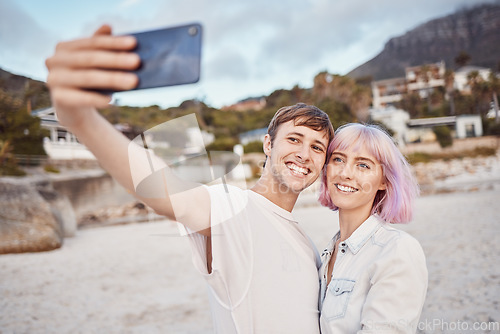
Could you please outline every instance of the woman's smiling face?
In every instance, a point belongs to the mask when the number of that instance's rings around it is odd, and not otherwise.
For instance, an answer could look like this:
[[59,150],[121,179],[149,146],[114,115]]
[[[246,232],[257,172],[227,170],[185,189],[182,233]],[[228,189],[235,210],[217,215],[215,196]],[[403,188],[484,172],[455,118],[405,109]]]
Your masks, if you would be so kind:
[[364,146],[357,150],[348,149],[343,151],[335,150],[332,154],[327,166],[327,171],[326,171],[328,190],[333,203],[341,210],[363,210],[369,215],[371,211],[374,199],[378,191],[386,189],[385,176],[384,178],[383,167],[379,162]]

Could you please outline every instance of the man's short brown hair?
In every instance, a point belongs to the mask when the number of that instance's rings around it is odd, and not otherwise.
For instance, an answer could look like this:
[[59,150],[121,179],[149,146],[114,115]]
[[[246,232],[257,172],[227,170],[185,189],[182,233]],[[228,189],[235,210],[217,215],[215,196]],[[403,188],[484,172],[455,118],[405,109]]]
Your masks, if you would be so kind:
[[329,143],[333,137],[334,131],[333,127],[327,114],[320,109],[314,106],[301,103],[297,103],[297,104],[280,108],[276,113],[270,123],[267,131],[270,136],[271,144],[273,143],[279,127],[280,125],[289,121],[293,120],[295,126],[305,126],[316,131],[324,131],[327,137]]

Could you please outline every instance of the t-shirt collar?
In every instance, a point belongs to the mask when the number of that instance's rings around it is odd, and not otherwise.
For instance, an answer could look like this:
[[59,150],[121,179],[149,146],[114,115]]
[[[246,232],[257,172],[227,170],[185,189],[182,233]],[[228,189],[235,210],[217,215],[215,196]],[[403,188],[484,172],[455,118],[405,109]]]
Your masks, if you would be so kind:
[[292,213],[282,208],[268,199],[264,196],[252,190],[247,190],[251,198],[256,200],[257,201],[264,207],[268,209],[274,213],[292,222],[297,223],[296,219],[293,217]]

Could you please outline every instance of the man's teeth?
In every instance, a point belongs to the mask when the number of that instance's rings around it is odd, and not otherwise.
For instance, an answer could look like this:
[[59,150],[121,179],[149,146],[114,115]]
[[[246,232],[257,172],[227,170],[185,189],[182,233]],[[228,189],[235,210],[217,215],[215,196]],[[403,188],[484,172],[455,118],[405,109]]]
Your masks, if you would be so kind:
[[342,191],[347,192],[354,192],[358,189],[352,187],[340,185],[341,184],[337,184],[337,188]]
[[289,164],[288,167],[290,169],[296,172],[301,173],[305,175],[307,175],[309,172],[307,168],[303,168],[293,164]]

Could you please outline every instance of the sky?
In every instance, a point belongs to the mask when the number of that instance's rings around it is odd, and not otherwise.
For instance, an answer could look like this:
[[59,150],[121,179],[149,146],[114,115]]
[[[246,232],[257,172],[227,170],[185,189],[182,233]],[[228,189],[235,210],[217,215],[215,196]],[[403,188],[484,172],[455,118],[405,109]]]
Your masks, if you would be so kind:
[[499,0],[324,0],[175,0],[93,0],[79,1],[45,0],[0,0],[0,68],[35,79],[45,81],[47,73],[44,63],[45,59],[53,54],[56,44],[61,41],[89,36],[103,23],[111,24],[115,34],[130,33],[196,22],[203,24],[203,44],[200,82],[194,84],[114,94],[117,104],[137,106],[159,105],[164,108],[179,105],[182,101],[195,98],[217,108],[234,103],[244,98],[268,95],[276,89],[290,89],[296,85],[305,88],[312,87],[314,76],[322,71],[343,75],[377,55],[389,39],[401,35],[425,22],[480,3],[498,3]]

